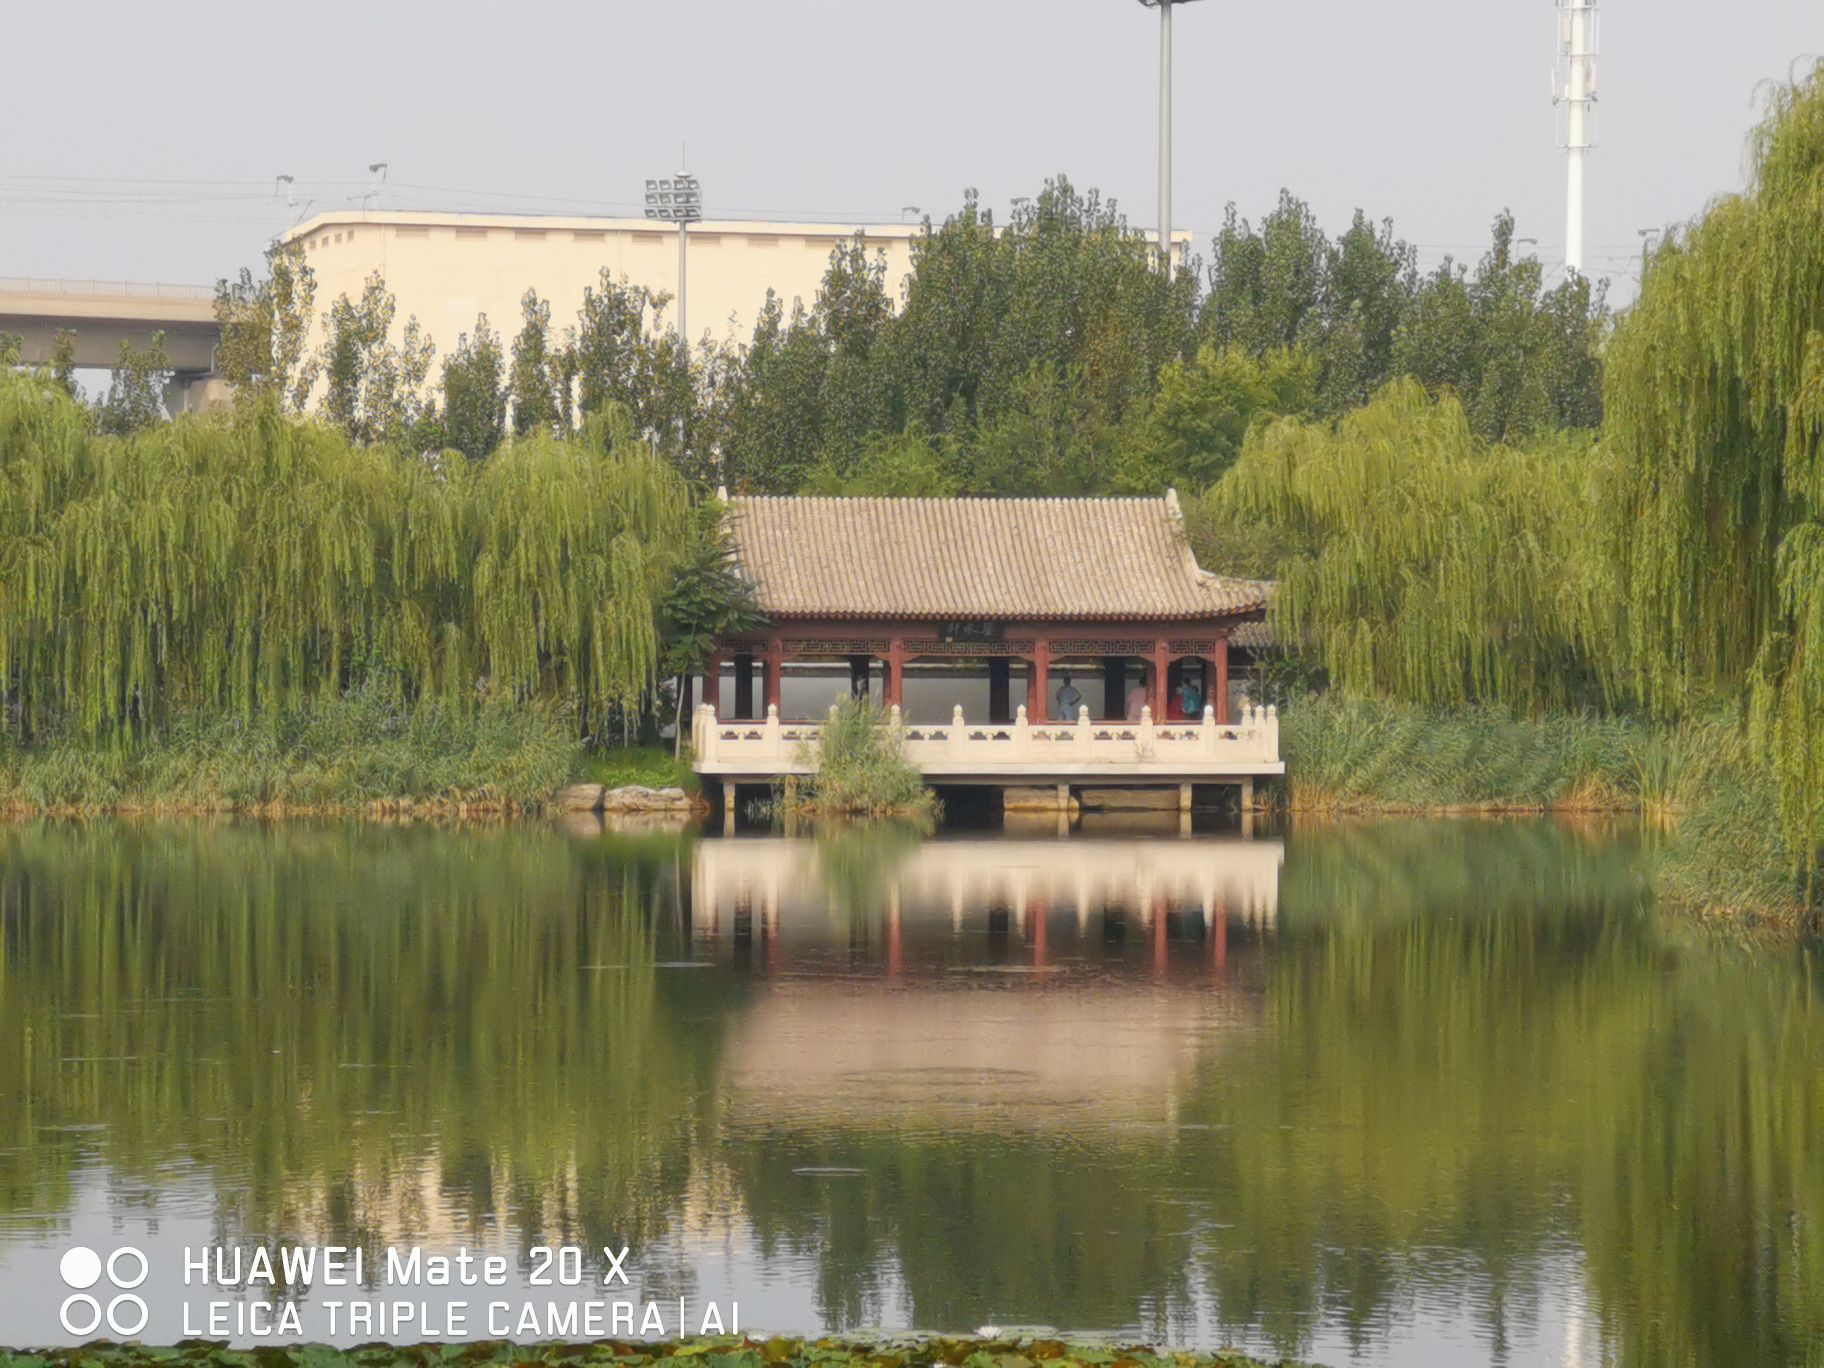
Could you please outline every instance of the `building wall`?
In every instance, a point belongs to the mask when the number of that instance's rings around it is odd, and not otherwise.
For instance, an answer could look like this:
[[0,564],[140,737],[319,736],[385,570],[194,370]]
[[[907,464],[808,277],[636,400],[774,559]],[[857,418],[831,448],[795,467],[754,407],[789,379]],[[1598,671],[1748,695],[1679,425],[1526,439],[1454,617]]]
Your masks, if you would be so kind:
[[[339,296],[357,299],[368,277],[379,272],[397,302],[396,331],[413,315],[446,357],[482,313],[509,344],[521,327],[521,301],[529,287],[550,304],[554,337],[575,325],[585,288],[598,284],[602,271],[673,296],[664,320],[677,321],[678,229],[642,220],[530,216],[357,212],[319,215],[286,235],[300,245],[317,279],[319,315]],[[811,306],[834,247],[855,235],[850,225],[709,221],[691,227],[688,257],[688,326],[692,337],[747,342],[769,287],[780,295],[789,314],[794,298]],[[911,266],[912,225],[868,225],[865,229],[868,248],[886,257],[888,294],[897,301]]]

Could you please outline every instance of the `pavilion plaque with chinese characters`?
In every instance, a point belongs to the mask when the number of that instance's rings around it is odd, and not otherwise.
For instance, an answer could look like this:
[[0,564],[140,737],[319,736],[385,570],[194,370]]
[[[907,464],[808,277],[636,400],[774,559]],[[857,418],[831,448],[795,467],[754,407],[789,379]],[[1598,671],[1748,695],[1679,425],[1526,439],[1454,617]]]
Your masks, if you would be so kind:
[[1004,625],[998,622],[978,621],[952,621],[941,624],[940,640],[947,644],[961,645],[966,644],[987,644],[1001,641],[1004,634]]

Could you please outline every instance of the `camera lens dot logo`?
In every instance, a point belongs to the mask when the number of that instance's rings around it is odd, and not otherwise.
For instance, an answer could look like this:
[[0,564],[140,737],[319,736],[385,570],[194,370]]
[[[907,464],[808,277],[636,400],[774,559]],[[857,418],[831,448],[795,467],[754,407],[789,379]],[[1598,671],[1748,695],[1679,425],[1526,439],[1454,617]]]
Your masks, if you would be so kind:
[[[107,1260],[107,1270],[110,1281],[120,1288],[129,1289],[137,1287],[145,1281],[149,1270],[146,1256],[136,1248],[124,1247],[114,1251]],[[125,1272],[129,1268],[135,1268],[132,1273]]]
[[141,1333],[150,1319],[146,1301],[129,1291],[145,1281],[150,1268],[144,1252],[128,1246],[113,1251],[104,1262],[92,1248],[78,1246],[67,1250],[60,1259],[60,1273],[67,1286],[75,1289],[90,1289],[100,1281],[104,1266],[110,1284],[120,1293],[107,1302],[105,1310],[99,1298],[81,1290],[66,1298],[60,1309],[60,1321],[66,1333],[79,1337],[94,1334],[105,1319],[111,1334],[122,1339]]
[[102,1261],[98,1254],[90,1248],[78,1246],[65,1251],[60,1262],[60,1273],[67,1286],[80,1290],[85,1290],[95,1285],[102,1275]]

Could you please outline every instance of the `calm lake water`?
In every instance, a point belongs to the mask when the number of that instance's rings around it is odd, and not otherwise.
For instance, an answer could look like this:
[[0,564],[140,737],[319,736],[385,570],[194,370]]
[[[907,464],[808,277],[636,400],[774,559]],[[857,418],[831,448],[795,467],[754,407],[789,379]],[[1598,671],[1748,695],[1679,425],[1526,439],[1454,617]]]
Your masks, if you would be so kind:
[[[61,1343],[59,1254],[71,1245],[146,1251],[150,1341],[184,1333],[183,1249],[198,1245],[339,1245],[480,1250],[507,1255],[514,1297],[533,1296],[534,1246],[628,1247],[629,1296],[738,1306],[742,1329],[1054,1327],[1360,1364],[1784,1364],[1824,1359],[1824,977],[1804,951],[1745,951],[1655,915],[1636,837],[1543,824],[1451,822],[1298,829],[1287,837],[846,834],[820,839],[632,837],[533,825],[459,831],[335,824],[13,825],[0,835],[0,1343]],[[314,1318],[339,1291],[313,1286],[293,1303]]]

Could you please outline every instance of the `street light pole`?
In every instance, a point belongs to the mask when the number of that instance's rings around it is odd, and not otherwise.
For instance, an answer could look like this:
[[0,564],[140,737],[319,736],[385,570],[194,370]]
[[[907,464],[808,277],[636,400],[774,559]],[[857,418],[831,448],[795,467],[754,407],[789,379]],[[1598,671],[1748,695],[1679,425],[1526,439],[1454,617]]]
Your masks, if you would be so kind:
[[1167,274],[1171,270],[1172,182],[1172,87],[1173,65],[1172,36],[1172,0],[1161,0],[1159,6],[1161,19],[1159,141],[1159,162],[1158,173],[1160,250]]
[[1174,5],[1185,4],[1190,0],[1139,0],[1145,6],[1158,8],[1160,12],[1159,136],[1158,159],[1158,223],[1160,260],[1168,276],[1172,268],[1172,123],[1173,103],[1172,88],[1173,66],[1172,12]]

